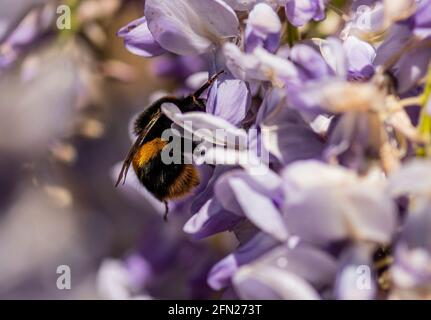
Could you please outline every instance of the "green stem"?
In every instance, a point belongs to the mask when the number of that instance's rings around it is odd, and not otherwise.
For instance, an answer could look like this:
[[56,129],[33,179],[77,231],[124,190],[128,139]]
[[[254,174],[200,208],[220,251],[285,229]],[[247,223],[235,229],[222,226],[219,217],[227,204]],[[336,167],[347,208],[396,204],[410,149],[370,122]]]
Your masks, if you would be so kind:
[[417,149],[417,156],[426,156],[431,154],[431,116],[428,112],[430,111],[426,107],[427,103],[431,97],[431,64],[429,65],[426,83],[423,94],[421,98],[421,104],[422,108],[419,121],[418,128],[419,132],[426,142],[425,146]]
[[285,30],[283,34],[282,41],[282,43],[286,43],[291,47],[297,42],[301,40],[301,36],[298,28],[294,26],[290,23],[287,21],[286,20]]

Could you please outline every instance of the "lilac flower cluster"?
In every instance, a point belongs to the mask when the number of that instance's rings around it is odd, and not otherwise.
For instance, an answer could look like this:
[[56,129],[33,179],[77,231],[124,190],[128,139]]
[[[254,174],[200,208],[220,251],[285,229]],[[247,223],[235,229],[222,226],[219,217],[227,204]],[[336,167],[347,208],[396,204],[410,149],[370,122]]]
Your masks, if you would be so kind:
[[[156,71],[166,62],[165,74],[183,80],[181,92],[190,92],[219,70],[226,72],[215,81],[206,95],[206,113],[189,115],[167,108],[162,109],[176,124],[188,119],[193,121],[194,129],[245,129],[253,145],[260,145],[269,156],[259,164],[267,169],[258,173],[243,157],[244,150],[225,148],[210,150],[200,167],[201,183],[192,195],[178,202],[170,202],[171,213],[183,226],[182,237],[200,240],[228,231],[234,232],[239,247],[212,266],[205,276],[210,289],[223,292],[224,296],[245,299],[416,299],[431,298],[431,160],[431,12],[431,0],[358,0],[335,6],[324,0],[146,0],[144,16],[124,27],[118,33],[130,52],[147,58],[156,56]],[[148,254],[139,254],[142,267],[119,267],[125,273],[145,273],[152,259]],[[225,159],[234,154],[237,163],[218,161],[216,166],[210,165],[210,158]],[[153,243],[153,251],[162,251],[165,245],[162,240]],[[209,252],[195,251],[190,259],[206,256]],[[162,211],[158,202],[153,199],[157,211]],[[144,190],[140,190],[148,199],[152,197]],[[192,245],[184,240],[184,250]],[[137,182],[129,181],[132,187],[138,186]],[[126,275],[128,286],[134,285]]]

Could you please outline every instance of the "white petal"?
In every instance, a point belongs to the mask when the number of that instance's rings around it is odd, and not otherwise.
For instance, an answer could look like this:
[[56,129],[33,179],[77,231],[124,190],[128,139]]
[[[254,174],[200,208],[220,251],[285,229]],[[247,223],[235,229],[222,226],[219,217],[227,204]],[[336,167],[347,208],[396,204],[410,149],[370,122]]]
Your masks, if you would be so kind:
[[244,180],[237,178],[231,178],[229,181],[230,186],[235,194],[237,200],[247,218],[260,229],[281,241],[286,241],[288,237],[288,234],[281,214],[275,206],[271,199],[261,193],[254,191]]
[[196,90],[198,89],[207,82],[209,77],[209,73],[206,71],[201,71],[203,72],[198,72],[193,74],[188,77],[185,81],[186,86],[191,89]]
[[336,74],[342,78],[346,78],[347,74],[347,60],[342,43],[337,39],[331,38],[327,40],[319,40],[318,42],[322,55],[326,61]]
[[165,49],[178,54],[185,55],[201,54],[209,50],[211,46],[220,44],[223,39],[236,36],[238,32],[239,21],[234,11],[227,4],[220,0],[147,0],[145,6],[145,15],[148,21],[148,26],[156,41]]
[[162,104],[162,110],[167,117],[171,119],[175,123],[190,133],[192,133],[199,138],[211,143],[218,145],[226,145],[230,142],[239,140],[240,145],[246,145],[247,135],[243,129],[239,129],[224,119],[204,112],[188,112],[183,114],[176,105],[169,103]]
[[97,285],[99,293],[103,298],[117,300],[130,299],[132,296],[129,274],[124,265],[121,261],[113,259],[106,259],[101,265],[97,275]]
[[[263,267],[253,268],[248,266],[244,266],[234,275],[233,280],[234,285],[237,292],[242,299],[276,299],[274,298],[290,300],[316,300],[320,299],[318,294],[306,281],[294,274],[272,267],[261,268]],[[266,290],[252,290],[248,284],[251,282],[257,283]],[[261,294],[269,291],[272,292],[272,296],[266,296]]]
[[269,5],[262,3],[256,5],[250,13],[248,19],[247,23],[260,30],[264,30],[268,33],[275,33],[280,32],[281,28],[281,22],[277,14]]
[[222,49],[227,61],[226,63],[230,71],[237,77],[244,80],[250,80],[270,81],[279,86],[282,86],[283,81],[289,80],[293,81],[298,78],[298,71],[292,62],[279,56],[275,55],[260,47],[258,47],[250,54],[242,53],[238,47],[231,43],[226,43]]
[[331,166],[319,161],[310,160],[291,164],[283,173],[283,177],[294,185],[299,188],[310,188],[319,186],[323,187],[328,186],[337,186],[342,187],[351,185],[357,183],[357,177],[355,174],[344,168],[339,166]]
[[431,188],[431,161],[423,160],[413,160],[406,164],[398,171],[392,174],[389,179],[389,185],[388,189],[391,195],[398,196],[410,194],[421,195],[429,196]]
[[235,10],[240,11],[246,11],[251,10],[256,3],[257,0],[224,0],[225,2]]

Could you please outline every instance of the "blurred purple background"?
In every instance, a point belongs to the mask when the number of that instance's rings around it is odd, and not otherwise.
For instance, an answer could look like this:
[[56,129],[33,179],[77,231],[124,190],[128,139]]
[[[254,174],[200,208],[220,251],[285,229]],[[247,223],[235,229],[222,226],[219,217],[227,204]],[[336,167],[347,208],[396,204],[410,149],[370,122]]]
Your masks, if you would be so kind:
[[[149,283],[149,293],[161,298],[193,296],[197,298],[212,297],[205,287],[206,278],[199,273],[222,257],[233,244],[230,238],[217,237],[209,242],[194,243],[186,239],[174,217],[168,224],[164,223],[154,206],[138,195],[115,189],[112,177],[113,166],[122,160],[129,146],[128,125],[130,118],[146,106],[151,93],[162,87],[175,88],[179,80],[167,76],[164,83],[158,75],[169,74],[169,68],[179,67],[167,58],[152,61],[130,54],[116,34],[119,29],[142,14],[143,4],[139,1],[101,0],[67,1],[19,1],[1,0],[0,5],[0,244],[0,299],[20,298],[37,299],[51,298],[60,299],[123,297],[120,289],[105,280],[121,276],[109,268],[109,263],[130,256],[131,270],[139,277],[143,269],[132,266],[140,261],[133,252],[142,252],[147,247],[160,256],[152,268],[159,268],[161,275],[155,283]],[[72,13],[72,30],[58,30],[56,23],[59,16],[55,9],[62,4],[68,4]],[[59,265],[68,265],[71,270],[71,290],[58,290],[56,283],[59,276],[56,272]],[[177,272],[201,265],[193,277],[173,276],[168,269],[172,265]],[[196,282],[196,293],[182,292],[181,281]],[[211,257],[193,254],[200,246],[211,246]],[[100,267],[104,261],[109,269],[101,274]],[[179,247],[168,247],[169,243],[183,243],[187,243]],[[160,257],[168,259],[160,262]]]

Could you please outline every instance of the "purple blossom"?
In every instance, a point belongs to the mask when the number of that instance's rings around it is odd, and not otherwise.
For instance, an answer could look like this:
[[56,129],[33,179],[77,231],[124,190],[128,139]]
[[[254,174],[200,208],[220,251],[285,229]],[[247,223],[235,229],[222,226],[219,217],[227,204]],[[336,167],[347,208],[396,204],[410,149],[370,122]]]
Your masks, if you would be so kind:
[[269,5],[273,7],[273,8],[277,7],[278,4],[283,4],[281,3],[285,0],[223,0],[236,11],[249,11],[253,9],[253,7],[260,3],[264,3]]
[[[235,275],[233,279],[234,286],[240,297],[244,299],[268,299],[311,300],[320,299],[318,289],[323,287],[329,283],[334,276],[336,266],[334,261],[331,257],[315,248],[304,245],[299,245],[293,248],[280,246],[270,251],[263,257],[248,265],[241,267]],[[313,268],[314,265],[319,265],[319,269]]]
[[305,241],[321,246],[329,243],[347,239],[353,239],[357,241],[366,241],[384,244],[388,243],[394,234],[397,220],[395,209],[391,198],[385,194],[377,177],[360,178],[345,168],[330,166],[314,160],[292,164],[283,173],[286,202],[284,206],[285,216],[290,234],[298,236]]
[[249,14],[249,16],[245,32],[245,52],[252,52],[257,46],[261,46],[273,53],[278,48],[279,44],[282,26],[277,14],[270,6],[263,3],[257,4]]
[[413,88],[421,78],[425,76],[427,70],[431,52],[429,49],[429,24],[431,20],[429,13],[429,1],[421,1],[418,5],[416,13],[411,17],[405,20],[393,24],[389,30],[389,34],[383,43],[377,50],[376,65],[384,65],[385,62],[399,55],[399,59],[393,65],[391,70],[397,79],[397,89],[400,94],[404,94]]
[[347,38],[343,44],[344,49],[346,53],[348,73],[349,79],[356,80],[370,79],[373,75],[375,71],[373,63],[376,56],[376,52],[373,46],[372,46],[366,42],[360,40],[353,36]]
[[[313,159],[317,159],[321,157],[324,146],[324,139],[317,133],[310,126],[296,110],[286,108],[281,110],[277,117],[269,117],[261,124],[263,135],[263,140],[264,146],[284,164],[288,164],[298,160]],[[279,105],[284,102],[285,96],[282,100],[267,96],[263,103],[272,104],[272,111]],[[266,106],[261,106],[262,109]]]
[[[337,278],[335,284],[335,294],[337,299],[342,300],[371,300],[376,298],[377,291],[376,276],[372,273],[373,268],[372,263],[373,247],[366,244],[363,244],[348,248],[345,250],[340,258],[340,263],[337,271]],[[359,273],[362,277],[358,277]]]
[[222,75],[220,78],[216,80],[209,92],[206,107],[206,111],[209,113],[227,120],[234,125],[239,126],[244,119],[249,109],[251,102],[251,96],[246,83],[242,80],[236,79],[229,75]]
[[239,23],[235,12],[221,0],[188,0],[184,1],[172,0],[147,0],[145,6],[145,16],[148,22],[148,27],[156,41],[166,50],[179,54],[187,55],[200,54],[206,52],[230,38],[237,36]]
[[431,34],[431,2],[429,1],[423,0],[425,1],[421,1],[418,5],[419,7],[416,12],[413,18],[414,24],[414,34],[424,39],[424,38],[428,38]]
[[25,50],[31,47],[38,39],[42,37],[49,27],[53,20],[54,13],[52,7],[47,6],[43,6],[44,1],[25,1],[18,5],[9,5],[5,12],[5,16],[0,18],[0,71],[9,67],[14,63]]
[[0,23],[1,27],[0,32],[0,43],[2,43],[11,33],[15,31],[17,27],[25,16],[34,9],[41,6],[45,1],[43,0],[35,0],[21,1],[19,4],[14,1],[8,0],[3,3],[3,9],[0,15]]
[[404,223],[404,227],[399,241],[395,250],[395,263],[393,267],[393,272],[396,289],[394,295],[399,298],[412,299],[422,299],[431,292],[431,271],[429,264],[431,257],[431,243],[428,236],[431,220],[430,209],[429,184],[427,177],[430,173],[430,162],[417,160],[410,163],[390,177],[389,191],[396,196],[410,194],[412,197],[408,207],[409,213]]
[[296,26],[302,26],[312,20],[319,21],[325,19],[325,0],[287,0],[285,5],[286,11],[286,15],[292,25]]
[[[196,137],[204,151],[193,159],[202,177],[200,184],[188,197],[168,203],[174,214],[175,243],[160,239],[144,241],[119,269],[121,283],[140,285],[138,291],[154,297],[163,290],[150,286],[160,276],[155,269],[178,275],[168,262],[176,261],[182,266],[189,266],[178,251],[183,250],[194,259],[199,257],[203,264],[188,277],[202,297],[207,297],[208,290],[226,290],[226,296],[245,299],[361,299],[425,297],[430,291],[430,261],[429,224],[431,167],[427,160],[408,163],[411,158],[431,152],[429,120],[425,112],[408,115],[407,106],[416,105],[428,109],[430,101],[429,1],[422,1],[406,9],[407,0],[390,7],[386,1],[363,1],[349,2],[338,33],[323,39],[313,38],[325,20],[326,0],[295,1],[221,0],[154,1],[146,0],[145,16],[119,31],[128,49],[148,57],[164,53],[155,67],[186,82],[181,89],[187,94],[216,72],[224,71],[199,98],[205,105],[205,110],[186,112],[172,102],[160,106],[163,113],[182,134]],[[199,241],[205,238],[222,237],[230,232],[238,242],[224,253],[222,260],[211,259],[212,250]],[[391,261],[386,271],[393,279],[393,285],[384,293],[385,276],[375,269],[376,253],[388,247],[394,248],[386,260]],[[155,212],[162,212],[162,205],[146,191],[135,187],[125,192],[130,196],[139,194],[152,204]],[[297,31],[305,38],[294,43],[284,31],[307,25]],[[362,5],[368,5],[368,10],[359,12]],[[129,180],[139,185],[135,175]],[[278,14],[284,8],[286,16]],[[158,243],[156,253],[152,243]]]
[[246,243],[238,248],[235,252],[224,258],[215,265],[211,270],[208,277],[208,282],[210,286],[216,290],[219,290],[231,284],[232,277],[238,270],[241,266],[251,262],[252,261],[261,256],[269,250],[277,246],[277,241],[271,237],[263,233],[258,233]]
[[130,23],[118,31],[117,36],[124,38],[125,45],[126,49],[135,54],[145,57],[149,57],[161,55],[165,52],[160,46],[154,39],[148,28],[147,19],[144,17],[136,20]]
[[201,72],[207,69],[208,64],[206,60],[203,56],[180,56],[169,54],[165,54],[155,58],[152,65],[152,69],[157,76],[164,78],[174,78],[183,81],[188,77],[198,72]]

